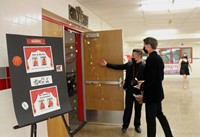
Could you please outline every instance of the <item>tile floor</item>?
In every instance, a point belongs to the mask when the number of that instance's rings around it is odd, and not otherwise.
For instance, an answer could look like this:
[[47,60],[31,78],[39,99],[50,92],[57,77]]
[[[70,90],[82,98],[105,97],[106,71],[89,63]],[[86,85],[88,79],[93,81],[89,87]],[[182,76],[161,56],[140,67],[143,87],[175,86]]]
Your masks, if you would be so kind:
[[[183,82],[181,78],[167,78],[169,79],[165,79],[163,84],[164,86],[165,94],[165,98],[163,102],[163,111],[167,117],[168,120],[170,124],[173,134],[176,137],[200,137],[200,82],[200,78],[188,78],[187,88],[185,90],[184,87]],[[126,133],[121,133],[121,125],[104,124],[96,123],[87,123],[79,132],[74,135],[74,137],[145,137],[146,135],[146,125],[145,118],[144,107],[143,105],[141,123],[142,121],[141,129],[142,127],[142,133],[139,134],[135,132],[133,126],[132,121],[130,127],[127,131]],[[157,121],[157,137],[165,137],[161,127],[159,123],[159,121]]]

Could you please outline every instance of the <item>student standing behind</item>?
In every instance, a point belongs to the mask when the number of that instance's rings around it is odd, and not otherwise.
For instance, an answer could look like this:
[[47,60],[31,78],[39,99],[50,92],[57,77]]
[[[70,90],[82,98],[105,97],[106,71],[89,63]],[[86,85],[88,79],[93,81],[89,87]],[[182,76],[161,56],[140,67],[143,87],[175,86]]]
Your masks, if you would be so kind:
[[192,68],[191,67],[186,53],[185,52],[179,62],[178,70],[180,73],[180,75],[183,75],[183,88],[185,89],[188,87],[186,85],[188,84],[186,83],[187,81],[187,75],[190,75],[189,69],[189,67],[192,72]]
[[134,121],[135,131],[139,133],[141,133],[141,127],[140,129],[141,122],[140,124],[141,112],[142,104],[138,104],[140,103],[134,99],[133,93],[136,94],[141,94],[141,91],[133,87],[138,84],[135,78],[139,80],[143,80],[144,78],[144,74],[143,72],[144,68],[144,64],[142,61],[142,51],[138,49],[133,49],[132,56],[132,62],[129,62],[125,64],[112,64],[108,63],[104,60],[101,61],[100,65],[117,70],[126,70],[126,74],[125,83],[123,88],[126,90],[125,103],[125,108],[123,116],[123,119],[122,132],[126,132],[126,131],[129,126],[131,118],[133,105],[133,102],[135,102],[135,114]]
[[[164,78],[164,65],[163,61],[156,51],[157,45],[158,43],[156,39],[151,37],[148,37],[143,40],[144,42],[144,51],[149,55],[147,59],[146,60],[146,64],[144,70],[144,81],[139,81],[138,87],[143,91],[143,101],[145,104],[146,117],[147,127],[147,137],[156,137],[156,117],[157,117],[164,131],[166,137],[173,137],[170,127],[168,123],[168,121],[162,111],[162,101],[164,98],[164,94],[163,89],[162,82]],[[141,101],[139,97],[139,99],[135,98],[139,101]]]

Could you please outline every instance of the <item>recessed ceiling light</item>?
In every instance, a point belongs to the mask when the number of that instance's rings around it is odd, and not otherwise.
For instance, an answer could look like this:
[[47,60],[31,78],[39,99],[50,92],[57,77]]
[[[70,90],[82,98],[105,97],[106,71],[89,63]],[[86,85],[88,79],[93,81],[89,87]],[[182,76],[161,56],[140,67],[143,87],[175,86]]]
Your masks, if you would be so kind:
[[144,11],[154,11],[171,10],[188,9],[198,7],[200,7],[200,1],[198,0],[176,0],[172,1],[166,0],[142,0],[141,5],[141,9]]
[[157,30],[149,30],[145,32],[145,34],[150,35],[159,35],[162,34],[160,35],[165,34],[176,34],[177,32],[177,30],[175,29],[159,29]]

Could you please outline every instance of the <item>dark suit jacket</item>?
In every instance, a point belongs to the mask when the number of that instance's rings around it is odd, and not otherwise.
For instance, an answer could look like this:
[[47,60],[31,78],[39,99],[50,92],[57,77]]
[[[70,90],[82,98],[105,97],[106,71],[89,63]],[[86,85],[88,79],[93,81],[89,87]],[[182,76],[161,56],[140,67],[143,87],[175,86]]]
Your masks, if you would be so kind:
[[[133,89],[133,85],[131,85],[131,81],[133,80],[133,73],[135,66],[136,63],[134,62],[135,63],[131,62],[129,62],[125,64],[113,64],[107,63],[106,67],[111,68],[117,70],[126,70],[126,74],[125,81],[123,88],[126,90],[127,89]],[[145,64],[142,62],[139,63],[140,67],[140,68],[137,75],[137,79],[140,80],[144,80],[144,68]],[[139,92],[138,95],[140,92],[139,90]]]
[[145,82],[141,84],[141,90],[144,91],[143,101],[146,103],[154,103],[161,102],[164,98],[164,94],[163,89],[162,82],[164,78],[164,65],[163,61],[159,55],[158,55],[156,51],[155,51],[151,53],[150,54],[148,58],[147,58],[145,67],[144,72],[144,80]]

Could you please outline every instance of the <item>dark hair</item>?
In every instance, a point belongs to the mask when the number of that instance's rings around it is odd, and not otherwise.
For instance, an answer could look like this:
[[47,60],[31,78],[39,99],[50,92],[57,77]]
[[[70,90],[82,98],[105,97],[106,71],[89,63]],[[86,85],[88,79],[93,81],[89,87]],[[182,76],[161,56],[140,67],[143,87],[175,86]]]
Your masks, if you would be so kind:
[[[186,58],[188,61],[188,57],[186,53],[184,53],[182,54],[182,58]],[[185,54],[186,56],[183,55]]]
[[187,54],[186,53],[183,53],[182,56],[184,56],[184,54],[187,56]]
[[156,49],[158,44],[158,43],[157,39],[156,39],[152,37],[148,37],[144,39],[143,38],[143,42],[146,44],[147,44],[151,45],[152,49]]
[[133,49],[134,50],[131,52],[136,52],[140,55],[142,56],[143,52],[139,49]]

